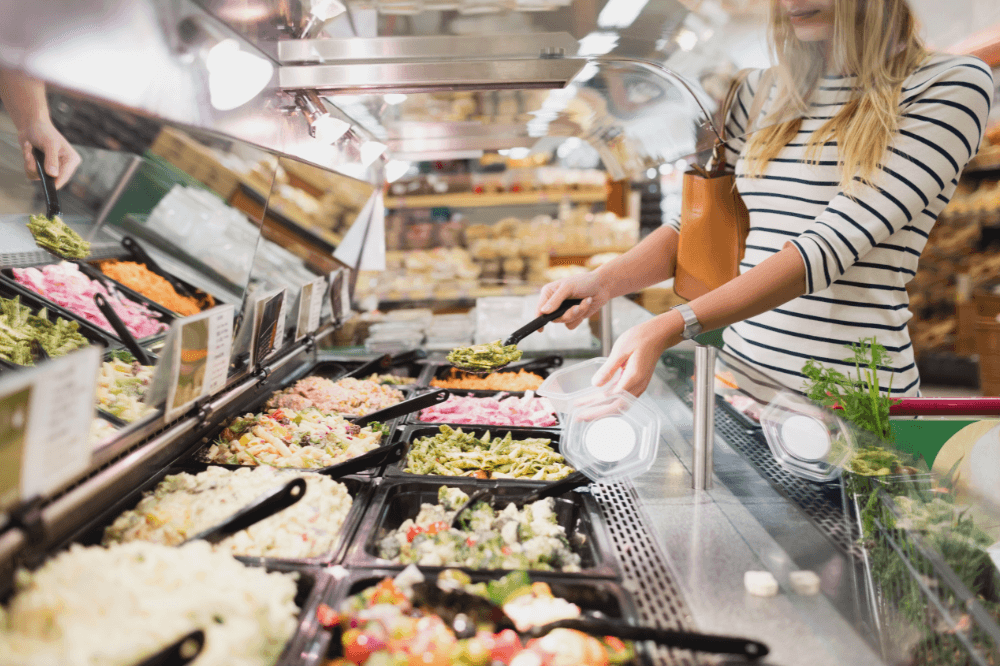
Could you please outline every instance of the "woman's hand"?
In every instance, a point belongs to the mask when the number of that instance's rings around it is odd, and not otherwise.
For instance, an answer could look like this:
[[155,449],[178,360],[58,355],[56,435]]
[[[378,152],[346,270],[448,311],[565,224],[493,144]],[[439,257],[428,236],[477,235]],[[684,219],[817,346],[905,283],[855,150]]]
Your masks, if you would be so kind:
[[554,311],[568,298],[582,298],[582,303],[569,309],[566,313],[554,321],[566,324],[567,328],[574,329],[583,321],[597,313],[610,299],[610,291],[600,278],[597,271],[560,279],[546,285],[542,288],[539,299],[538,315],[548,314]]
[[684,325],[683,320],[677,312],[671,311],[628,330],[616,341],[608,360],[596,373],[593,380],[595,385],[600,386],[607,384],[619,369],[624,370],[613,390],[626,392],[638,397],[645,391],[652,378],[656,364],[666,349],[681,342]]
[[44,153],[44,171],[54,179],[56,188],[61,188],[66,184],[82,161],[80,155],[55,127],[48,118],[40,118],[25,126],[19,133],[19,139],[22,148],[26,173],[29,179],[38,180],[39,176],[32,150],[35,146]]

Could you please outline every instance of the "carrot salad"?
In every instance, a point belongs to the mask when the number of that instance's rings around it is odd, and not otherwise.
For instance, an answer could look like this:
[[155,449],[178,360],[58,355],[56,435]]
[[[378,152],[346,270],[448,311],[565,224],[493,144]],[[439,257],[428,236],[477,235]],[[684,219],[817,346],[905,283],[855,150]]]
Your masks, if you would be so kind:
[[435,379],[430,382],[432,387],[441,388],[475,390],[510,391],[518,392],[537,389],[543,383],[543,378],[537,374],[521,370],[516,373],[512,372],[495,372],[483,377],[458,371],[453,369],[447,377],[442,379]]
[[195,298],[180,295],[166,279],[148,269],[145,265],[128,261],[111,260],[100,263],[100,270],[106,275],[181,316],[190,316],[215,305],[214,299],[208,294],[202,302]]

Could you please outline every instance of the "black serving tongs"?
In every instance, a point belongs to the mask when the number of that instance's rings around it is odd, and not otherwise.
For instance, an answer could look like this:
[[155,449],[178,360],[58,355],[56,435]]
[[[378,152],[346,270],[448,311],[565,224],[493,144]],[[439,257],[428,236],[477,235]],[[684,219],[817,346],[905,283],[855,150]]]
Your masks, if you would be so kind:
[[191,662],[200,654],[205,642],[205,633],[201,630],[195,630],[138,663],[136,666],[183,666]]
[[302,478],[296,478],[278,489],[270,491],[262,496],[221,523],[189,538],[184,543],[198,540],[202,540],[215,544],[295,504],[306,494],[306,481]]
[[97,293],[94,297],[95,304],[108,321],[119,337],[138,362],[142,365],[148,366],[155,365],[149,354],[138,342],[114,310],[103,294]]
[[381,370],[385,370],[391,367],[392,356],[387,353],[377,358],[364,363],[357,368],[345,374],[343,378],[363,378],[368,376]]
[[[333,479],[337,479],[374,468],[390,462],[393,456],[403,448],[405,441],[400,440],[391,444],[382,446],[346,461],[323,468],[315,471]],[[445,390],[439,390],[415,397],[392,406],[351,420],[354,425],[364,427],[374,422],[384,422],[419,410],[446,401],[451,393]]]
[[191,293],[189,289],[176,278],[160,267],[158,263],[130,236],[127,235],[122,238],[121,244],[129,253],[134,260],[138,263],[144,264],[150,271],[164,278],[174,289],[180,295],[197,299],[197,296]]
[[752,660],[760,659],[769,653],[768,645],[751,639],[676,631],[630,625],[606,619],[587,617],[557,621],[520,632],[499,606],[486,598],[458,589],[441,589],[435,581],[426,580],[413,586],[415,602],[428,608],[441,617],[453,630],[458,638],[468,638],[475,634],[477,624],[492,623],[496,631],[511,629],[524,639],[539,638],[558,628],[569,628],[598,637],[611,636],[634,641],[651,641],[663,646],[719,654],[740,655]]
[[[547,484],[535,489],[527,495],[517,498],[525,505],[550,497],[557,497],[577,488],[581,487],[590,483],[590,479],[581,472],[577,471],[562,479]],[[490,504],[499,486],[494,484],[475,491],[470,495],[468,500],[461,506],[452,517],[450,527],[459,529],[459,519],[471,507],[477,503],[484,501]]]
[[[563,315],[571,308],[581,303],[583,299],[567,299],[554,311],[536,318],[515,331],[502,342],[503,346],[516,345],[526,337]],[[464,372],[480,375],[486,375],[507,367],[510,363],[505,363],[488,369],[470,368],[455,364],[451,365]]]
[[36,168],[42,187],[46,203],[46,217],[51,219],[60,215],[61,211],[55,181],[45,171],[44,167],[45,155],[39,148],[32,148],[32,154],[35,160]]

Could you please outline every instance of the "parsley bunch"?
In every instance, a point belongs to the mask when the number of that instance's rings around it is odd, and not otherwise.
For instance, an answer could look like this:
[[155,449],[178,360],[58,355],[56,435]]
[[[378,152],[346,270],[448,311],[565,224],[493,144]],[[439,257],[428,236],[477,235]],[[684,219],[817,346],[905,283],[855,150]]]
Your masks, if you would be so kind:
[[878,343],[875,337],[861,339],[859,343],[847,346],[854,355],[844,361],[855,365],[856,376],[823,366],[812,358],[808,360],[801,372],[808,378],[807,395],[812,401],[827,407],[840,406],[846,419],[857,427],[872,433],[884,440],[891,440],[889,413],[892,398],[881,393],[877,369],[888,364],[890,358],[886,348]]

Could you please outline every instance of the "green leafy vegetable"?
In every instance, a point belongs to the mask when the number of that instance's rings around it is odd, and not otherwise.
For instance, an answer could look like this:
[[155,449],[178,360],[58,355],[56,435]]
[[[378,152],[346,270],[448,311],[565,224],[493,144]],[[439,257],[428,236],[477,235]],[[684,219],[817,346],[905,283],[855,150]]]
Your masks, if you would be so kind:
[[500,340],[489,343],[454,349],[448,354],[447,359],[451,364],[457,367],[475,371],[486,371],[495,369],[518,360],[522,357],[522,352],[514,345],[503,346]]
[[890,441],[892,436],[889,421],[889,409],[893,401],[888,394],[882,395],[877,370],[888,365],[890,358],[885,348],[873,337],[862,339],[859,343],[847,346],[854,354],[844,361],[855,365],[857,375],[846,374],[832,368],[825,367],[813,359],[809,359],[801,371],[811,382],[807,389],[808,398],[823,406],[843,408],[844,418],[857,427],[872,433],[884,440]]
[[34,364],[30,347],[32,340],[37,340],[45,351],[52,357],[62,356],[85,346],[90,343],[79,331],[79,324],[57,317],[55,322],[49,322],[47,310],[43,308],[37,314],[32,314],[30,308],[20,303],[20,296],[10,300],[0,298],[0,357],[18,365],[29,366]]
[[40,215],[31,215],[27,227],[34,237],[37,245],[61,257],[72,259],[82,259],[90,256],[90,243],[86,241],[76,232],[64,223],[58,215],[51,218]]

